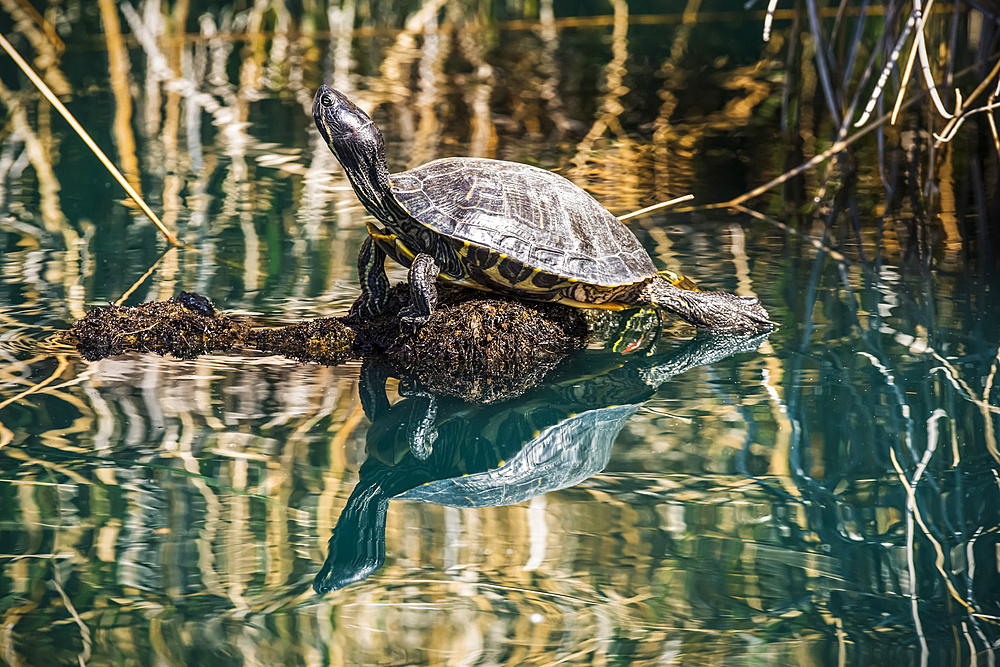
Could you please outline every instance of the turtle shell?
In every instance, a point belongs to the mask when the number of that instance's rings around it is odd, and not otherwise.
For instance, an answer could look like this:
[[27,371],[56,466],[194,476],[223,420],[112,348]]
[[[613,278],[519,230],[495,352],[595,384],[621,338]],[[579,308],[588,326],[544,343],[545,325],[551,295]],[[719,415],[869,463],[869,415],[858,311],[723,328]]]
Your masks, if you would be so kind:
[[657,273],[652,260],[632,232],[584,190],[558,174],[524,164],[479,158],[445,158],[390,176],[392,193],[414,220],[440,235],[502,254],[526,266],[579,282],[608,287],[633,284],[648,280]]
[[594,409],[571,415],[560,422],[542,430],[509,460],[489,469],[431,481],[396,495],[402,499],[455,507],[484,507],[516,504],[541,494],[573,486],[601,471],[607,466],[614,441],[629,419],[638,410],[638,405],[631,404]]

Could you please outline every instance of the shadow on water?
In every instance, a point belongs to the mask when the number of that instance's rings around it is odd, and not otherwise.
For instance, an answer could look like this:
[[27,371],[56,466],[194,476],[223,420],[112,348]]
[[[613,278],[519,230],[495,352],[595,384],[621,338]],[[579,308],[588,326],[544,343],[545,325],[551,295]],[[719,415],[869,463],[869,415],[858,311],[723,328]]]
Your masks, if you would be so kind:
[[391,408],[385,396],[385,376],[371,363],[362,371],[361,392],[367,414],[372,423],[365,440],[368,457],[359,470],[360,479],[349,497],[331,537],[327,558],[313,585],[320,594],[366,579],[381,568],[385,559],[385,528],[389,501],[394,498],[454,507],[487,507],[518,504],[541,494],[572,486],[605,469],[616,437],[637,409],[673,376],[700,365],[714,363],[732,355],[756,350],[767,335],[738,336],[705,333],[666,353],[597,360],[594,355],[580,354],[564,363],[547,383],[516,399],[493,406],[471,405],[460,400],[411,389]]

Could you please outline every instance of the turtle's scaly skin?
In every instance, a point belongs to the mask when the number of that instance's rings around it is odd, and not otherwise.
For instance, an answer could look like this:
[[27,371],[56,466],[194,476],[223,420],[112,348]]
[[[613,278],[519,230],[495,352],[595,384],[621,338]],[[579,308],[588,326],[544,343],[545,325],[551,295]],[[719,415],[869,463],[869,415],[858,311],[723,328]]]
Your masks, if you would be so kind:
[[318,129],[344,168],[361,202],[379,223],[368,222],[368,235],[358,256],[362,293],[351,312],[362,317],[380,313],[386,302],[389,284],[383,268],[386,255],[410,269],[411,303],[400,315],[403,321],[419,326],[435,312],[437,279],[483,290],[541,301],[553,301],[579,307],[617,309],[648,306],[676,315],[700,328],[734,331],[765,331],[773,327],[758,299],[719,292],[697,292],[680,289],[659,274],[649,256],[631,231],[582,189],[559,175],[524,164],[477,158],[444,158],[390,177],[387,169],[382,136],[374,122],[346,96],[324,85],[317,92],[312,112]]

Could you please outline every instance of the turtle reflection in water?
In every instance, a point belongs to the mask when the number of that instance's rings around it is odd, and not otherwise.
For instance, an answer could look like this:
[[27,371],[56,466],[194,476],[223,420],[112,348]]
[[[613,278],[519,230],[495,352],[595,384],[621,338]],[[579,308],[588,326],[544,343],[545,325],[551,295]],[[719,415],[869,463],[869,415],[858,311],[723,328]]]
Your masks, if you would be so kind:
[[437,301],[436,279],[531,300],[558,302],[577,307],[614,309],[651,307],[677,316],[702,329],[759,332],[772,328],[767,313],[755,297],[740,297],[724,292],[700,292],[681,289],[659,275],[649,255],[629,229],[581,188],[555,173],[524,164],[480,158],[443,158],[401,173],[389,175],[381,132],[369,116],[341,93],[324,85],[318,89],[312,110],[316,126],[345,171],[361,203],[373,216],[358,259],[362,295],[352,308],[351,314],[368,317],[382,313],[390,290],[383,263],[387,256],[409,268],[410,302],[399,319],[417,327],[434,313]]
[[592,355],[583,355],[553,383],[546,383],[511,401],[492,406],[471,405],[458,399],[415,391],[390,407],[385,394],[385,375],[369,364],[363,371],[361,393],[366,414],[372,423],[367,434],[367,459],[360,468],[359,479],[334,528],[325,564],[313,582],[316,592],[325,593],[365,579],[381,567],[385,559],[385,530],[389,500],[396,498],[456,507],[484,507],[519,503],[540,494],[572,486],[601,471],[607,463],[614,440],[628,420],[664,381],[694,366],[715,362],[736,353],[756,350],[764,336],[703,333],[672,351],[654,356],[615,358],[606,368],[594,370]]

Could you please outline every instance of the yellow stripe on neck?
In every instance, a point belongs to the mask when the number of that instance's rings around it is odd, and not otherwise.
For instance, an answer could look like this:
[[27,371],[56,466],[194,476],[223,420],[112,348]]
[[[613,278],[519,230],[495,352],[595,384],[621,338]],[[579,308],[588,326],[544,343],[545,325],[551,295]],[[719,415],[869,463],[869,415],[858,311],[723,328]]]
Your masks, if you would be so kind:
[[370,221],[366,223],[367,231],[374,241],[380,244],[387,253],[397,262],[406,266],[412,263],[415,255],[403,242],[397,235],[387,230],[381,230]]

